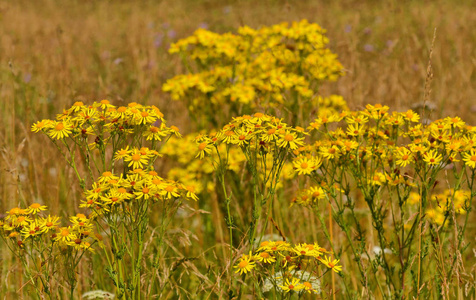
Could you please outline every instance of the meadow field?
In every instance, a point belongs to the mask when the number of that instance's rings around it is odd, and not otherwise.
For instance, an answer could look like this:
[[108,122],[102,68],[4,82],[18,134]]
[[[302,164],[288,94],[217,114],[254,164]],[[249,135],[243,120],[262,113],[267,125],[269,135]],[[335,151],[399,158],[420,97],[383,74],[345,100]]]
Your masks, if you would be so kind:
[[476,32],[472,27],[476,19],[473,1],[284,1],[274,0],[252,1],[181,0],[169,1],[93,1],[21,0],[0,2],[0,299],[476,299],[476,215],[473,209],[476,193]]

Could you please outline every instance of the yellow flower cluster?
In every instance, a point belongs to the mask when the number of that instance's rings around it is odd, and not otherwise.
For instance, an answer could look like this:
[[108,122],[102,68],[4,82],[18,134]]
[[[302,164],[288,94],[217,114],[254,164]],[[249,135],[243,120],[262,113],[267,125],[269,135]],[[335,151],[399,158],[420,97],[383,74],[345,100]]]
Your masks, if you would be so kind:
[[[155,106],[145,106],[133,102],[125,106],[116,107],[107,100],[103,100],[86,106],[83,102],[75,102],[72,107],[66,110],[61,114],[57,115],[56,120],[51,120],[47,119],[34,123],[31,128],[33,132],[43,132],[53,139],[60,140],[69,137],[75,139],[85,140],[89,136],[97,136],[100,140],[96,139],[94,144],[101,143],[106,144],[112,141],[112,137],[139,132],[146,140],[153,141],[160,141],[168,136],[172,134],[180,135],[178,128],[174,126],[167,127],[161,111]],[[110,136],[101,136],[107,132]]]
[[[92,244],[97,242],[101,245],[101,237],[95,233],[91,219],[82,214],[78,214],[70,218],[70,225],[66,227],[60,227],[60,217],[49,215],[42,216],[47,207],[38,203],[33,203],[27,209],[17,207],[13,208],[6,212],[6,218],[0,221],[0,234],[1,234],[21,249],[39,244],[51,247],[51,252],[55,246],[61,249],[68,247],[79,250],[86,250],[93,251]],[[36,243],[41,240],[44,243]]]
[[[292,24],[284,23],[255,30],[245,26],[240,28],[237,34],[218,34],[200,28],[191,36],[181,40],[171,46],[169,53],[178,53],[193,60],[197,69],[194,73],[175,76],[163,85],[163,90],[170,93],[173,100],[188,100],[187,104],[189,109],[198,113],[220,107],[224,104],[236,104],[247,108],[246,113],[258,106],[266,108],[280,106],[292,107],[298,100],[296,96],[304,100],[303,103],[311,103],[317,87],[324,81],[334,81],[343,75],[343,68],[336,55],[327,48],[328,40],[323,29],[319,25],[303,20]],[[342,105],[341,99],[331,97],[326,101],[321,101],[320,106],[330,108]]]
[[342,272],[342,266],[338,265],[339,261],[326,255],[330,253],[316,243],[310,244],[305,243],[293,245],[284,241],[264,241],[256,251],[247,255],[242,255],[235,266],[236,272],[241,274],[256,271],[261,273],[275,275],[279,270],[280,276],[274,276],[276,280],[272,281],[276,288],[285,293],[292,291],[297,292],[301,292],[318,293],[318,289],[314,288],[313,282],[317,279],[310,280],[317,271],[320,266],[324,266],[327,270],[332,270],[337,273]]
[[[306,145],[298,149],[294,164],[300,174],[308,175],[316,170],[309,166],[320,163],[308,163],[308,159],[316,162],[322,161],[322,169],[332,165],[362,168],[361,172],[367,184],[374,185],[391,184],[409,184],[409,179],[394,170],[410,166],[417,169],[425,167],[436,169],[441,169],[462,159],[465,165],[473,169],[476,167],[476,127],[468,126],[458,118],[448,118],[435,121],[428,125],[414,124],[419,121],[419,115],[412,111],[388,113],[388,106],[377,105],[367,105],[365,110],[354,112],[343,112],[339,114],[322,114],[309,125],[308,130],[319,132],[321,138],[312,145]],[[364,168],[369,161],[381,162],[380,170],[369,170]],[[330,130],[333,126],[336,130]],[[339,122],[343,125],[334,124]]]
[[[167,177],[174,180],[179,180],[185,185],[193,187],[198,195],[203,192],[209,193],[215,191],[215,185],[213,181],[214,166],[210,160],[196,159],[197,155],[197,145],[194,138],[199,134],[193,133],[183,137],[182,139],[170,139],[162,148],[160,152],[174,159],[178,166],[171,168],[168,173]],[[245,158],[239,149],[233,148],[229,149],[227,169],[236,173],[240,172],[244,165]],[[219,145],[218,150],[221,155],[226,155],[226,145]],[[217,155],[214,151],[211,155],[215,158]]]
[[115,156],[117,160],[123,160],[124,164],[128,164],[130,170],[124,175],[106,171],[93,183],[92,188],[85,192],[85,199],[81,201],[80,207],[86,207],[93,210],[93,216],[101,215],[115,209],[115,211],[123,209],[123,204],[133,204],[139,200],[163,201],[174,198],[180,198],[197,200],[198,198],[195,193],[195,187],[184,185],[175,181],[165,179],[159,176],[154,170],[152,164],[159,154],[155,151],[147,148],[134,148],[130,149],[126,148],[118,151]]
[[261,113],[256,113],[253,115],[244,115],[239,117],[233,118],[233,121],[223,127],[218,133],[207,136],[201,135],[196,138],[199,152],[196,156],[202,158],[206,155],[209,154],[214,146],[220,144],[235,145],[244,148],[249,148],[264,154],[271,153],[279,154],[284,151],[292,151],[304,145],[304,135],[307,134],[303,128],[289,126],[280,119]]
[[[245,166],[246,158],[241,149],[234,147],[227,149],[226,144],[217,144],[217,149],[214,146],[207,143],[197,143],[197,141],[203,139],[203,134],[194,133],[186,135],[181,139],[177,139],[171,138],[161,149],[161,153],[174,159],[178,166],[171,168],[167,175],[167,177],[173,180],[178,180],[188,186],[194,187],[197,194],[204,192],[209,193],[215,191],[214,173],[215,171],[213,164],[218,158],[217,150],[222,158],[228,156],[226,169],[236,174],[240,174]],[[281,188],[284,181],[292,179],[294,176],[291,163],[285,163],[283,167],[283,171],[277,188]],[[267,165],[271,170],[272,159],[267,159]],[[202,158],[206,155],[210,155],[212,159],[195,159]]]
[[[466,214],[465,206],[471,201],[471,192],[466,190],[459,190],[447,189],[441,193],[436,195],[431,196],[430,208],[426,210],[426,216],[433,222],[439,225],[443,225],[445,221],[445,225],[447,225],[453,217],[451,214],[454,206],[454,211],[456,215],[462,214]],[[420,197],[417,193],[413,193],[410,204],[415,204],[420,201]]]

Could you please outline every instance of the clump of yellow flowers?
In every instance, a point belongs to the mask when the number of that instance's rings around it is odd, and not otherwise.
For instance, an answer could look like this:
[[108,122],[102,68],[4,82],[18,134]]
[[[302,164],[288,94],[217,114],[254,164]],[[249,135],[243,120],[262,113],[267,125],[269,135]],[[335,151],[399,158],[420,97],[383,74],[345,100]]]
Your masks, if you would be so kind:
[[[420,253],[424,243],[444,243],[437,237],[452,223],[460,236],[464,233],[476,188],[474,184],[476,165],[476,127],[468,125],[457,116],[436,120],[426,125],[420,123],[420,116],[412,110],[401,112],[389,112],[389,106],[367,105],[364,110],[352,112],[344,111],[338,114],[321,113],[308,127],[311,139],[300,145],[293,153],[293,166],[300,178],[301,188],[291,203],[301,205],[313,211],[324,226],[323,213],[327,204],[335,222],[343,231],[356,258],[366,257],[375,265],[358,263],[361,279],[365,279],[367,270],[376,271],[376,265],[384,269],[392,295],[407,296],[416,292],[407,288],[408,273],[421,274],[423,261],[428,260]],[[382,249],[390,249],[374,258],[363,246],[358,246],[353,239],[378,245]],[[362,214],[367,215],[376,234],[375,240],[365,241]],[[397,255],[401,258],[398,266],[389,263],[389,255]],[[459,215],[467,215],[461,227],[455,218]],[[425,234],[423,227],[428,222],[430,236]],[[441,244],[433,244],[434,249],[443,249]],[[418,264],[412,264],[412,257],[418,258]],[[394,275],[396,269],[399,273],[398,281]],[[417,248],[411,244],[417,240]],[[446,252],[438,255],[452,255]]]
[[[158,150],[173,136],[182,137],[176,126],[167,126],[162,112],[155,106],[146,106],[133,102],[123,106],[114,106],[107,99],[88,105],[78,102],[57,116],[55,120],[43,120],[33,124],[32,131],[44,133],[54,143],[78,177],[84,196],[79,207],[88,210],[89,217],[79,222],[88,226],[101,229],[106,242],[103,248],[107,263],[106,271],[116,288],[116,294],[119,299],[139,298],[143,292],[140,287],[144,264],[158,271],[164,262],[163,241],[168,226],[184,200],[197,200],[196,187],[161,177],[155,170],[154,163],[161,155]],[[80,240],[74,226],[60,229],[55,241],[80,249],[91,249],[86,239]],[[148,256],[147,265],[144,260],[145,254],[145,244],[150,224],[156,225],[154,235],[157,242],[157,250]],[[160,273],[156,273],[150,280],[150,284],[157,290],[163,291],[159,284],[154,285]],[[155,215],[155,220],[150,222],[151,214]],[[80,161],[82,168],[78,168]],[[45,227],[39,227],[40,231]]]
[[250,273],[256,280],[262,282],[261,292],[274,292],[278,294],[296,293],[301,294],[307,293],[314,294],[321,294],[320,279],[329,271],[340,272],[343,268],[339,265],[339,261],[328,256],[329,252],[316,243],[310,244],[304,243],[292,245],[288,242],[282,241],[263,241],[257,250],[247,255],[245,254],[241,256],[235,266],[235,273],[244,274]]
[[42,296],[46,295],[52,297],[58,284],[63,283],[58,280],[60,273],[73,291],[77,280],[75,270],[83,254],[88,251],[94,251],[93,245],[98,244],[103,248],[102,237],[95,232],[95,227],[91,219],[82,214],[70,217],[70,225],[61,227],[59,216],[47,214],[47,206],[35,202],[25,208],[15,207],[6,212],[6,217],[0,221],[0,235],[8,247],[21,261],[27,276],[37,295]]
[[[316,108],[334,112],[346,109],[347,105],[340,96],[320,97],[317,93],[318,88],[323,82],[336,80],[343,75],[343,68],[336,55],[327,48],[328,40],[323,29],[317,24],[304,20],[290,24],[283,23],[255,30],[246,26],[239,28],[236,34],[228,33],[220,34],[199,28],[192,36],[183,39],[172,45],[169,53],[180,53],[189,72],[170,79],[163,85],[163,90],[171,94],[172,99],[184,101],[192,116],[204,118],[196,121],[207,121],[219,126],[223,125],[224,120],[214,113],[219,108],[228,119],[237,114],[250,113],[257,108],[264,109],[278,108],[282,111],[289,111],[297,116],[306,117],[307,113]],[[223,110],[224,105],[229,109]]]

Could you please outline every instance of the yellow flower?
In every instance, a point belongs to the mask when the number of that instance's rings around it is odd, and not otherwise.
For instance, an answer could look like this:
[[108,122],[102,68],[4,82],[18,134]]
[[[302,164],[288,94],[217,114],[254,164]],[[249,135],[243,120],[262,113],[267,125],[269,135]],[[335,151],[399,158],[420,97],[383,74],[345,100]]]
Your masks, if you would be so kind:
[[194,157],[196,158],[203,159],[205,156],[210,154],[212,150],[212,145],[205,141],[203,142],[201,142],[198,146],[199,153]]
[[397,157],[396,164],[399,166],[404,167],[413,162],[413,156],[410,150],[405,147],[399,147],[398,149],[397,147],[397,152],[396,159]]
[[334,146],[328,147],[324,146],[319,149],[321,155],[325,158],[329,160],[330,159],[338,158],[340,156],[340,152],[338,147],[336,145],[332,145]]
[[294,169],[298,172],[298,175],[306,175],[310,174],[315,170],[322,164],[322,160],[318,157],[306,158],[308,157],[302,157],[293,161],[293,165]]
[[155,111],[145,110],[138,110],[134,115],[134,123],[135,125],[139,125],[144,124],[144,125],[153,123],[157,120],[157,116],[155,113]]
[[320,200],[326,198],[326,194],[322,188],[317,186],[314,186],[310,188],[309,191],[310,196],[315,200]]
[[243,256],[244,257],[240,258],[239,263],[235,266],[233,267],[236,269],[235,273],[240,273],[241,276],[244,273],[250,272],[251,270],[255,268],[255,263],[252,259],[251,255],[247,256],[243,255]]
[[298,278],[292,278],[292,280],[290,282],[287,278],[283,285],[278,286],[282,289],[282,290],[286,292],[286,293],[292,291],[299,291],[303,289],[304,289],[304,285],[300,283],[300,279]]
[[41,211],[43,211],[47,209],[47,206],[39,204],[40,203],[34,203],[29,206],[29,208],[25,211],[29,214],[36,214]]
[[435,165],[439,164],[442,160],[442,155],[437,152],[439,151],[435,150],[430,150],[423,155],[423,160],[429,165]]
[[34,237],[41,234],[42,232],[39,225],[34,222],[33,222],[28,225],[23,227],[21,231],[21,233],[23,237],[23,239],[27,239],[29,237]]
[[476,149],[472,149],[471,148],[470,153],[464,153],[463,156],[463,160],[467,166],[468,166],[473,169],[475,169],[476,167]]
[[31,131],[36,133],[37,132],[51,128],[51,126],[53,123],[53,121],[46,119],[45,120],[39,121],[32,125],[31,130]]
[[64,120],[59,122],[57,121],[53,122],[47,134],[54,139],[62,139],[69,136],[71,134],[72,130],[72,124],[66,119]]
[[298,138],[296,134],[292,132],[286,131],[286,132],[279,136],[278,142],[278,146],[282,148],[288,147],[292,150],[294,150],[300,147],[301,146],[303,146],[303,142],[304,138]]
[[68,245],[72,245],[74,240],[77,238],[75,234],[72,232],[72,228],[70,227],[62,227],[58,229],[57,236],[55,237],[55,241]]
[[155,189],[154,189],[146,184],[140,184],[142,185],[138,186],[137,185],[133,188],[137,191],[133,192],[136,197],[136,199],[142,199],[140,198],[148,199],[155,193]]
[[363,134],[364,130],[364,126],[360,126],[356,124],[357,125],[351,124],[349,124],[346,131],[347,135],[352,136],[360,136]]
[[335,260],[337,259],[332,260],[331,257],[326,257],[320,261],[329,268],[338,273],[341,271],[342,271],[342,266],[338,266],[337,264],[338,264],[340,260]]
[[129,155],[131,151],[129,150],[129,146],[126,146],[126,148],[121,149],[115,152],[114,160],[118,160],[128,156]]
[[60,217],[48,215],[46,218],[42,218],[40,222],[40,228],[42,233],[46,233],[49,231],[54,229],[58,226]]
[[147,130],[143,132],[143,136],[146,137],[146,140],[152,140],[161,141],[163,136],[164,137],[167,136],[167,132],[158,127],[151,125]]
[[141,151],[135,148],[136,149],[133,149],[129,155],[124,157],[124,162],[129,162],[128,167],[132,167],[132,169],[141,169],[146,165],[148,164],[148,159],[147,155],[141,153]]
[[260,253],[255,255],[254,258],[256,261],[263,262],[266,264],[271,263],[276,261],[275,257],[270,254],[267,252],[262,252]]
[[166,199],[169,199],[173,197],[179,197],[180,195],[181,194],[177,193],[177,188],[175,185],[171,184],[167,185],[166,185],[163,190],[163,193]]
[[318,257],[321,253],[317,251],[316,250],[314,247],[308,247],[308,245],[306,244],[297,244],[293,249],[293,251],[299,256],[303,256]]
[[444,121],[448,124],[452,126],[453,127],[461,128],[465,126],[465,122],[460,119],[462,118],[456,117],[446,117]]

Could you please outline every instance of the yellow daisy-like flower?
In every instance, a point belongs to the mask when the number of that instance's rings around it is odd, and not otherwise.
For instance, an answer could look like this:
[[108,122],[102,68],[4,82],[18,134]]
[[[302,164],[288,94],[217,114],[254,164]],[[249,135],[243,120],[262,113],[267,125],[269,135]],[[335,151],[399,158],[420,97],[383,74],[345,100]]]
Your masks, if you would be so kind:
[[435,165],[439,164],[442,160],[442,155],[437,152],[439,151],[435,150],[430,150],[423,155],[423,160],[429,165]]
[[292,132],[286,132],[280,136],[278,140],[278,146],[282,148],[288,147],[292,150],[294,150],[302,146],[303,146],[303,142],[304,138],[298,138],[296,134]]
[[304,285],[300,283],[300,279],[298,278],[292,278],[292,280],[290,282],[287,278],[284,284],[279,286],[285,293],[287,293],[291,291],[299,291],[303,289],[304,289]]
[[138,125],[145,124],[143,125],[155,123],[154,122],[157,120],[157,115],[156,117],[155,111],[143,110],[141,111],[137,111],[134,115],[134,123]]
[[335,145],[334,145],[330,147],[326,147],[324,146],[319,149],[321,155],[325,158],[329,160],[329,159],[333,159],[340,156],[340,152],[338,147]]
[[112,180],[119,180],[119,177],[111,172],[109,171],[105,171],[107,172],[103,172],[102,175],[98,178],[97,182],[102,183],[108,183]]
[[341,271],[342,271],[342,266],[338,266],[337,264],[338,264],[340,260],[339,260],[334,259],[333,261],[331,257],[325,257],[325,258],[320,261],[329,268],[338,273]]
[[199,199],[197,195],[196,194],[196,190],[194,186],[189,185],[185,187],[186,192],[187,190],[186,197],[187,197],[196,201]]
[[145,199],[149,199],[155,192],[155,191],[152,187],[147,185],[148,184],[142,184],[141,186],[137,186],[136,185],[134,194],[136,197],[136,199],[144,198]]
[[270,254],[267,252],[262,252],[260,253],[255,255],[254,258],[256,261],[263,262],[266,264],[271,263],[276,261],[275,257]]
[[413,162],[413,156],[410,150],[404,147],[399,147],[401,148],[397,148],[396,163],[399,166],[404,167]]
[[246,256],[244,255],[240,260],[238,264],[233,268],[238,269],[234,272],[236,273],[240,273],[241,276],[244,273],[250,272],[254,267],[255,269],[255,262],[253,261],[251,256]]
[[308,193],[309,191],[309,194],[312,198],[314,200],[320,200],[326,198],[326,194],[324,190],[320,187],[316,186],[312,186],[314,187],[309,188]]
[[72,124],[66,119],[59,122],[57,121],[53,122],[47,134],[54,139],[62,139],[69,136],[71,134],[72,130]]
[[219,135],[221,139],[222,142],[229,144],[233,143],[233,142],[235,138],[236,133],[232,129],[226,130],[224,129]]
[[39,204],[40,203],[34,203],[29,206],[29,208],[25,211],[29,214],[36,214],[41,211],[43,211],[47,209],[47,206]]
[[175,185],[169,184],[171,185],[167,185],[164,189],[164,195],[166,199],[169,199],[173,197],[178,197],[180,196],[178,192],[177,194],[177,187]]
[[23,237],[23,239],[26,239],[30,237],[34,237],[41,234],[42,233],[39,225],[34,222],[33,222],[28,225],[23,227],[21,231],[21,233]]
[[203,159],[205,156],[210,154],[212,150],[212,145],[205,141],[203,142],[202,142],[198,145],[198,149],[199,151],[195,157],[196,158]]
[[352,136],[360,136],[363,134],[365,126],[360,126],[356,124],[349,124],[346,131],[347,135]]
[[469,153],[464,153],[463,156],[463,160],[467,166],[468,166],[473,169],[475,169],[476,167],[476,149],[471,149]]
[[125,200],[125,197],[122,195],[118,193],[109,193],[104,196],[101,196],[100,198],[105,205],[110,205],[112,206],[117,205],[121,203]]
[[45,120],[39,121],[32,125],[31,127],[31,131],[37,133],[37,132],[51,128],[51,126],[53,123],[53,121],[46,119]]
[[20,216],[14,218],[12,223],[15,227],[26,226],[33,221],[32,219],[24,215],[20,215]]
[[306,157],[302,157],[298,159],[297,159],[293,162],[293,166],[294,168],[298,173],[298,175],[306,175],[310,174],[315,170],[322,164],[322,160],[318,157],[312,157],[310,158]]
[[71,242],[76,239],[76,235],[73,232],[71,227],[60,227],[55,238],[55,241],[60,242],[65,244],[70,245],[74,242]]
[[260,248],[257,250],[260,251],[272,252],[281,251],[290,250],[290,244],[286,242],[282,241],[264,241],[260,244]]
[[122,159],[128,156],[131,152],[129,149],[129,146],[126,146],[126,148],[121,149],[117,151],[116,152],[114,156],[114,160],[117,160]]
[[54,229],[58,226],[60,217],[48,215],[46,218],[42,218],[40,222],[40,228],[42,233],[46,233],[49,231]]
[[176,126],[172,126],[174,125],[170,126],[170,129],[171,131],[176,137],[181,138],[182,138],[182,134],[180,133],[180,129]]
[[163,136],[164,137],[167,136],[167,132],[158,127],[151,125],[147,130],[143,132],[143,136],[146,137],[146,140],[150,140],[161,141]]
[[137,149],[133,149],[130,155],[124,157],[124,162],[129,162],[128,167],[132,167],[132,169],[141,169],[148,163],[148,159],[147,155],[142,155],[140,151]]
[[314,247],[308,247],[308,245],[306,244],[298,244],[300,245],[296,245],[293,249],[293,253],[294,252],[299,256],[305,256],[314,257],[318,257],[321,253],[315,250]]

